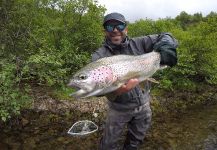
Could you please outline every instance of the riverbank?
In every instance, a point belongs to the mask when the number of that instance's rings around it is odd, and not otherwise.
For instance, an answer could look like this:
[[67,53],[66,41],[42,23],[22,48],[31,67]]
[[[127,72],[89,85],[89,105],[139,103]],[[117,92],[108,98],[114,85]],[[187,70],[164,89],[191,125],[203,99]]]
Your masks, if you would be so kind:
[[[36,89],[35,88],[34,95],[35,100],[32,108],[30,109],[23,110],[21,116],[15,117],[7,122],[1,124],[0,139],[0,149],[47,149],[59,149],[88,150],[96,150],[102,131],[106,110],[106,101],[105,97],[88,99],[84,101],[73,101],[57,100],[51,97],[44,91],[36,92],[40,90]],[[199,90],[195,93],[188,92],[176,93],[175,91],[168,93],[163,93],[159,94],[153,91],[152,101],[151,104],[153,112],[153,119],[152,126],[148,134],[142,147],[146,149],[181,149],[192,149],[202,149],[206,146],[215,146],[217,127],[217,117],[217,104],[216,106],[217,99],[216,88],[207,87],[203,90]],[[100,127],[99,131],[89,136],[79,138],[70,136],[66,133],[74,122],[85,119],[92,120]],[[100,115],[96,118],[92,115],[93,111],[97,112]],[[184,106],[191,103],[196,98],[199,100],[193,103],[187,107]]]
[[[101,136],[102,130],[103,117],[95,118],[88,113],[79,113],[74,111],[64,115],[56,114],[46,111],[37,112],[27,110],[29,111],[23,112],[22,118],[18,118],[9,124],[0,131],[0,149],[4,150],[17,149],[22,149],[26,150],[33,149],[59,150],[63,149],[68,150],[96,150],[98,142]],[[167,115],[159,117],[155,116],[153,119],[152,126],[148,133],[144,143],[140,149],[152,150],[159,149],[166,150],[170,149],[183,150],[203,149],[210,147],[216,147],[217,133],[217,105],[210,105],[208,106],[202,106],[189,110],[184,113],[177,116],[171,115]],[[75,121],[88,119],[93,121],[101,127],[99,131],[86,137],[73,137],[65,133]]]

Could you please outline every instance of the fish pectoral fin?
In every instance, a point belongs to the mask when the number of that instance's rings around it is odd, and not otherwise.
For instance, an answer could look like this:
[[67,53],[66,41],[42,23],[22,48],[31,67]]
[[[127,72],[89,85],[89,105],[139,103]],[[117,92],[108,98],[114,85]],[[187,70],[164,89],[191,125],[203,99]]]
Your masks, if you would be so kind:
[[99,96],[105,96],[105,95],[118,89],[120,87],[118,87],[114,85],[111,86],[106,88],[105,88],[96,95]]
[[159,84],[159,81],[158,81],[153,78],[148,78],[145,80],[147,80],[154,83]]
[[82,95],[86,94],[86,91],[82,89],[79,90],[71,94],[70,95],[70,96],[78,98],[83,96]]
[[103,90],[104,89],[99,89],[97,90],[96,90],[84,96],[83,98],[94,96],[95,96],[102,92]]

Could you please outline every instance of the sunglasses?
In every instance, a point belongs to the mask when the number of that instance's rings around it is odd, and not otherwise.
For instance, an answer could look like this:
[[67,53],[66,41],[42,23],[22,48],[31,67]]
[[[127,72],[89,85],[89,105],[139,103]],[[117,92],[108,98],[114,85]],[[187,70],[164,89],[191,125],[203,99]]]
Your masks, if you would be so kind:
[[126,24],[121,24],[115,25],[107,24],[109,25],[105,25],[104,27],[107,32],[113,32],[115,28],[119,31],[121,32],[126,28]]

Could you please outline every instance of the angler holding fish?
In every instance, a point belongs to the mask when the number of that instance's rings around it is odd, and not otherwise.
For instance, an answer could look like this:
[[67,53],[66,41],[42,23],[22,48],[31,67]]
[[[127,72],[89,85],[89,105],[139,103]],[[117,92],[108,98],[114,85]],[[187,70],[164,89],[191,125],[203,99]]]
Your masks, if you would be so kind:
[[[150,85],[148,81],[153,74],[163,66],[174,66],[177,62],[177,53],[176,55],[177,42],[170,33],[164,33],[133,38],[131,40],[127,35],[128,30],[127,27],[127,23],[124,16],[119,13],[110,13],[104,17],[103,25],[105,34],[105,42],[92,56],[92,61],[94,61],[75,74],[68,85],[78,89],[78,91],[72,94],[72,96],[79,97],[84,97],[105,95],[107,97],[109,108],[105,125],[103,136],[100,141],[99,148],[101,150],[114,150],[118,149],[118,142],[126,125],[127,125],[127,134],[125,142],[122,148],[124,150],[137,150],[142,142],[148,129],[149,129],[151,122],[150,95]],[[138,82],[145,81],[145,89],[141,89]]]

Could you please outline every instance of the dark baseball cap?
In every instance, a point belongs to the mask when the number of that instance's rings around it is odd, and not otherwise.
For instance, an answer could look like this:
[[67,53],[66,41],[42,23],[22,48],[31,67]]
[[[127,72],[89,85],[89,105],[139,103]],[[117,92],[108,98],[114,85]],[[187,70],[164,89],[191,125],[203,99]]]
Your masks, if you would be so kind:
[[126,19],[125,18],[122,14],[114,12],[114,13],[107,14],[104,18],[103,24],[104,26],[106,22],[110,20],[115,20],[119,21],[123,23],[126,23]]

